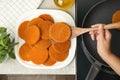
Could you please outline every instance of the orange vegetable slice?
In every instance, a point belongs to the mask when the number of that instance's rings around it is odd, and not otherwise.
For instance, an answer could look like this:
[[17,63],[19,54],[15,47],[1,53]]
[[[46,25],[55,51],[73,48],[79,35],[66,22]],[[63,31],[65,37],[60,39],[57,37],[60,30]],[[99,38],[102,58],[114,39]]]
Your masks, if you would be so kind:
[[40,31],[38,27],[35,25],[31,25],[33,26],[27,27],[27,28],[24,33],[25,33],[25,35],[24,40],[25,40],[27,44],[31,45],[36,43],[40,38]]
[[49,39],[49,29],[50,27],[53,23],[49,21],[44,21],[40,23],[38,24],[40,25],[38,25],[41,31],[41,38],[44,39]]
[[48,60],[43,63],[45,66],[51,66],[55,64],[57,62],[50,57],[47,59]]
[[68,39],[68,41],[61,43],[54,43],[53,46],[54,50],[59,53],[63,53],[68,52],[68,51],[70,47],[70,41]]
[[31,58],[32,62],[36,64],[41,64],[45,62],[48,58],[48,50],[46,49],[41,49],[35,46],[35,47],[32,48],[32,52],[31,56],[32,54]]
[[35,18],[31,20],[28,24],[28,26],[37,25],[43,21],[45,21],[43,19],[39,18]]
[[52,21],[50,22],[54,23],[54,19],[50,16],[52,15],[47,14],[43,14],[39,16],[41,18],[46,21]]
[[27,26],[29,22],[30,21],[25,21],[21,23],[18,29],[18,34],[20,38],[24,39],[24,32],[27,27]]
[[120,10],[118,10],[113,14],[112,19],[112,23],[119,22],[120,20]]
[[63,53],[59,53],[55,51],[53,46],[52,45],[49,49],[49,54],[51,58],[57,61],[61,61],[60,62],[65,60],[67,58],[68,54],[68,52]]
[[61,22],[60,22],[53,24],[50,28],[49,33],[49,37],[55,41],[56,42],[61,42],[59,43],[64,42],[68,40],[69,40],[69,39],[71,35],[71,30],[69,26],[65,23]]
[[40,48],[41,49],[45,49],[49,48],[50,44],[51,46],[51,41],[50,40],[46,40],[42,39],[40,40],[34,45]]
[[19,50],[19,54],[22,59],[26,61],[30,61],[31,59],[31,51],[32,47],[28,45],[26,43],[22,45]]

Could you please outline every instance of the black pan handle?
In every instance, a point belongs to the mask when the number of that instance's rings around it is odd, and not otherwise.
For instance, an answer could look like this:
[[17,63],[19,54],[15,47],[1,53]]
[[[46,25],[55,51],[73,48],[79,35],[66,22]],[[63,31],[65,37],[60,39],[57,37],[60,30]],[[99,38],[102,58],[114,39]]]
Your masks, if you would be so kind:
[[86,80],[95,80],[96,76],[97,76],[101,69],[102,64],[97,61],[94,61],[96,62],[92,64],[88,73],[85,79]]

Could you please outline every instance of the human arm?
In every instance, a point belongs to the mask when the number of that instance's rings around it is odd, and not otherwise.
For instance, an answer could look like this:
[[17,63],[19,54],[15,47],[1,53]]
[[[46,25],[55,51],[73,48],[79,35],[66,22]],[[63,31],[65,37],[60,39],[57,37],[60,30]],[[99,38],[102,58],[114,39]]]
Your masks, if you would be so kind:
[[98,53],[103,60],[119,75],[120,75],[120,58],[113,54],[110,49],[111,38],[111,34],[107,29],[106,31],[103,27],[105,26],[102,24],[98,24],[93,26],[94,27],[99,27],[99,29],[95,31],[91,31],[90,33],[91,37],[94,41],[95,38],[97,41],[97,47]]

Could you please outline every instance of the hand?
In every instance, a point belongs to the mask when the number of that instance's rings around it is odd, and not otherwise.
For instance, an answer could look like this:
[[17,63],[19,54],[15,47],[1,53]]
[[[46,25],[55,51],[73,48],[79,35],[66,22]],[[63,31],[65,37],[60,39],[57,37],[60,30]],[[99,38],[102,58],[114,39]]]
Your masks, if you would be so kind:
[[96,39],[97,41],[97,47],[98,53],[101,57],[114,71],[120,76],[120,66],[119,68],[120,64],[120,58],[110,51],[110,46],[111,38],[111,34],[108,30],[104,29],[104,25],[102,24],[98,24],[91,26],[94,27],[98,27],[98,30],[94,31],[91,31],[90,33],[92,40]]
[[97,41],[97,49],[99,54],[102,58],[106,56],[107,53],[109,56],[110,50],[110,46],[111,38],[111,34],[108,30],[104,29],[104,25],[102,24],[97,24],[92,26],[93,27],[98,27],[98,30],[94,31],[91,31],[90,33],[92,40],[96,39]]

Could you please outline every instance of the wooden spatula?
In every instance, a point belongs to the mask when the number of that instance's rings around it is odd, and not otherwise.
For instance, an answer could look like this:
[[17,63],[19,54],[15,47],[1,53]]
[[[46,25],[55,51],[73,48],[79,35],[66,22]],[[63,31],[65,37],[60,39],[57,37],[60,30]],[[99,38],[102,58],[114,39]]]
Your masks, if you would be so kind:
[[[99,28],[94,27],[96,28],[81,28],[75,27],[71,27],[72,33],[71,39],[72,38],[74,38],[80,35],[90,31],[97,30]],[[118,22],[116,23],[108,24],[104,26],[104,29],[116,29],[120,30],[120,22]]]

